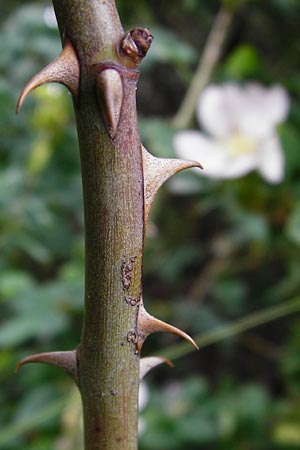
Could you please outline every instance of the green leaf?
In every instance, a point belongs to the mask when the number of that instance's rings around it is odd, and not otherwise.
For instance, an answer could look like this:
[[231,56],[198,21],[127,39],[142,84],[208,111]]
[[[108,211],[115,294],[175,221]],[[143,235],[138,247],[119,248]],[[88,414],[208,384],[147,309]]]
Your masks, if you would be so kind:
[[30,415],[25,417],[21,420],[11,423],[4,428],[4,426],[0,432],[0,445],[2,446],[6,445],[11,441],[12,441],[22,434],[32,430],[36,431],[36,427],[56,417],[62,411],[65,404],[65,399],[59,399],[43,405],[43,407],[34,412]]
[[300,135],[298,127],[289,122],[288,122],[279,126],[278,128],[285,156],[285,168],[286,178],[289,179],[294,175],[299,175],[300,171],[299,146],[300,139]]
[[243,44],[234,49],[234,50],[227,59],[224,65],[225,72],[228,78],[239,79],[244,79],[254,77],[261,71],[262,65],[257,49],[251,45]]
[[34,282],[32,278],[28,273],[19,271],[7,271],[0,274],[0,297],[2,301],[5,300],[10,299],[17,296],[22,293],[33,288]]
[[286,233],[289,238],[294,243],[298,245],[300,245],[300,207],[296,206],[290,215],[287,222],[286,227]]
[[67,328],[67,321],[65,316],[61,314],[55,314],[55,313],[43,315],[32,312],[28,317],[23,316],[19,316],[15,318],[9,319],[5,322],[1,324],[0,333],[0,348],[13,347],[33,338],[49,338],[52,336],[62,332]]

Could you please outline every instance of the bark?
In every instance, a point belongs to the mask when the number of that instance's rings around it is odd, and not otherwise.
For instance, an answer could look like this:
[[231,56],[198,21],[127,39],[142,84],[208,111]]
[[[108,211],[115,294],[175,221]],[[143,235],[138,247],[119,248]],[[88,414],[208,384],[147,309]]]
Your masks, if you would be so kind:
[[[137,28],[124,33],[113,0],[53,0],[63,47],[61,55],[32,79],[25,87],[20,96],[17,107],[18,111],[27,94],[42,83],[57,81],[66,85],[72,93],[79,141],[83,192],[85,231],[85,305],[84,320],[81,338],[77,351],[45,353],[25,358],[20,365],[30,362],[42,362],[58,366],[68,372],[76,382],[81,393],[84,421],[85,450],[133,450],[137,448],[138,392],[140,365],[140,351],[145,338],[151,333],[157,331],[168,331],[181,335],[195,344],[185,333],[150,316],[143,306],[141,281],[143,249],[146,221],[153,198],[160,185],[172,174],[197,163],[175,160],[161,160],[150,155],[141,145],[138,128],[135,96],[138,78],[137,66],[149,48],[152,38],[148,30]],[[146,361],[141,370],[142,376],[152,367],[162,362],[158,357]]]
[[[142,160],[136,114],[135,95],[138,72],[120,64],[115,50],[124,33],[113,2],[71,0],[53,1],[62,38],[67,35],[76,49],[80,66],[80,90],[74,102],[80,151],[84,205],[86,270],[85,279],[85,312],[81,343],[78,350],[78,363],[79,383],[83,406],[85,443],[86,450],[111,449],[137,449],[137,408],[139,373],[139,356],[135,351],[135,347],[127,338],[129,331],[135,328],[138,301],[134,307],[125,301],[125,296],[140,298],[143,230],[143,191]],[[118,130],[115,140],[111,139],[103,123],[97,97],[97,75],[106,68],[117,67],[117,74],[122,78],[123,92],[119,92],[122,102]]]

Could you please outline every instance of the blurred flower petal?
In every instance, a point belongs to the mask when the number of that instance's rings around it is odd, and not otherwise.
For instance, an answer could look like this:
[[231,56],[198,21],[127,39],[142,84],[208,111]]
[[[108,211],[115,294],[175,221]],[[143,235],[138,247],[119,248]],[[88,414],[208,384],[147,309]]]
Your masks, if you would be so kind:
[[174,139],[174,143],[177,155],[182,158],[202,161],[204,169],[202,173],[205,176],[216,178],[233,178],[242,176],[256,167],[257,157],[254,152],[242,154],[237,157],[232,155],[228,152],[224,152],[223,146],[212,140],[204,136],[202,133],[194,131],[178,132]]
[[269,89],[254,83],[250,84],[247,84],[244,89],[244,100],[243,105],[238,116],[237,125],[241,132],[247,135],[258,139],[262,139],[273,133],[274,127],[285,119],[287,115],[289,107],[289,99],[284,89],[279,86],[275,86]]
[[268,181],[272,183],[278,183],[282,181],[284,176],[284,158],[281,147],[278,137],[274,134],[271,138],[264,142],[262,150],[259,153],[258,169],[262,176]]
[[269,99],[270,109],[272,109],[272,113],[274,120],[275,124],[282,122],[287,118],[290,106],[290,102],[289,98],[285,89],[278,85],[277,85],[269,89]]
[[205,175],[220,177],[227,164],[227,156],[222,147],[214,141],[208,138],[200,132],[194,131],[190,131],[185,131],[177,133],[174,138],[174,142],[176,153],[180,158],[199,161],[202,160],[202,164],[205,170]]
[[139,411],[142,411],[146,406],[148,402],[149,396],[147,385],[142,381],[139,386],[139,397],[138,401],[139,407]]
[[241,99],[239,86],[233,84],[229,84],[225,86],[220,86],[212,85],[206,88],[200,96],[197,108],[197,116],[204,129],[213,136],[221,138],[228,136],[234,129],[237,118],[237,115],[241,107]]
[[257,161],[257,157],[255,153],[247,153],[249,154],[244,154],[238,157],[228,158],[228,161],[226,169],[223,174],[223,178],[236,178],[241,177],[245,175],[252,170],[255,169]]
[[279,139],[276,133],[276,125],[286,119],[289,109],[289,99],[285,90],[279,85],[267,88],[257,83],[248,83],[244,87],[231,83],[224,85],[212,85],[207,87],[200,96],[197,109],[197,114],[200,124],[209,133],[210,137],[204,135],[198,131],[187,131],[175,133],[174,144],[177,155],[182,158],[200,161],[204,165],[203,175],[215,178],[234,178],[242,176],[256,168],[266,180],[272,183],[277,183],[283,180],[284,173],[284,158]]

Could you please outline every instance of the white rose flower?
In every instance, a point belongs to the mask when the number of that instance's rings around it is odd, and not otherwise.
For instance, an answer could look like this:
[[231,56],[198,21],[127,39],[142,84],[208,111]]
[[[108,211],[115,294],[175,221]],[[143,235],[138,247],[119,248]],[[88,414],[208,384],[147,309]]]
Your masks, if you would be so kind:
[[[146,406],[148,402],[149,398],[149,391],[147,386],[145,382],[141,381],[139,387],[139,396],[138,400],[139,412],[141,412]],[[145,431],[147,427],[146,426],[146,422],[143,418],[139,417],[138,422],[138,431],[139,435],[142,435]]]
[[276,131],[276,125],[285,120],[289,110],[289,99],[287,93],[282,87],[277,85],[270,88],[266,88],[256,83],[247,84],[243,87],[232,83],[221,85],[212,85],[207,87],[200,96],[197,109],[197,117],[201,126],[210,136],[194,130],[189,130],[176,133],[174,139],[175,151],[180,158],[199,161],[205,169],[200,173],[213,178],[235,178],[240,177],[256,168],[265,180],[272,183],[279,183],[284,178],[284,157],[279,138]]
[[141,381],[139,387],[139,397],[138,401],[139,405],[139,411],[142,411],[146,406],[148,402],[149,398],[149,393],[147,385],[146,386],[145,382]]

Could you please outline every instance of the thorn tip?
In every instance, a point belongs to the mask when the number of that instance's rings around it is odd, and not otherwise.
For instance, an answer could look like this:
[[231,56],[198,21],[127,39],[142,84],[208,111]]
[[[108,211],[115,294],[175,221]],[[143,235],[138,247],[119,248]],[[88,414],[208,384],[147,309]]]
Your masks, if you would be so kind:
[[61,54],[52,62],[44,68],[27,83],[21,92],[17,102],[16,113],[18,114],[28,94],[38,87],[48,82],[57,82],[65,85],[75,97],[78,95],[80,70],[78,59],[74,48],[70,40],[66,40]]
[[161,158],[155,157],[145,149],[142,145],[143,168],[144,174],[144,192],[145,214],[145,222],[146,222],[155,196],[161,185],[169,178],[173,175],[185,169],[194,167],[203,168],[200,162],[177,159]]
[[77,384],[77,350],[67,351],[50,352],[31,355],[21,360],[16,366],[15,373],[18,373],[19,369],[23,366],[29,363],[43,363],[51,365],[62,369],[70,375]]
[[137,349],[140,354],[142,346],[147,337],[152,333],[157,332],[167,332],[178,335],[189,342],[198,350],[199,348],[195,341],[186,333],[178,328],[160,320],[150,315],[145,309],[142,301],[141,301],[139,309],[137,325]]

